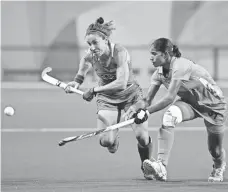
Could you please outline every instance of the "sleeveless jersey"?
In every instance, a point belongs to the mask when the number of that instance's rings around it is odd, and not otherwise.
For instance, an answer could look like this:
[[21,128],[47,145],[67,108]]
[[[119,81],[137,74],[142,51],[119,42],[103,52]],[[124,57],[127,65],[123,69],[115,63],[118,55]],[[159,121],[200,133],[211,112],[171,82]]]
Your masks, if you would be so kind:
[[97,95],[97,99],[101,99],[111,103],[120,103],[125,101],[129,99],[135,95],[135,91],[136,91],[140,88],[134,77],[132,69],[132,65],[129,53],[128,52],[124,47],[119,44],[112,44],[112,43],[108,45],[111,51],[111,52],[109,57],[103,58],[101,57],[99,61],[96,56],[90,52],[85,58],[85,60],[91,63],[99,79],[99,83],[98,81],[99,86],[102,86],[111,83],[111,82],[116,80],[117,70],[118,65],[122,65],[117,63],[115,60],[115,55],[119,54],[118,53],[118,52],[125,51],[127,55],[127,61],[129,69],[129,76],[126,89],[122,91],[111,91],[103,93],[98,93]]

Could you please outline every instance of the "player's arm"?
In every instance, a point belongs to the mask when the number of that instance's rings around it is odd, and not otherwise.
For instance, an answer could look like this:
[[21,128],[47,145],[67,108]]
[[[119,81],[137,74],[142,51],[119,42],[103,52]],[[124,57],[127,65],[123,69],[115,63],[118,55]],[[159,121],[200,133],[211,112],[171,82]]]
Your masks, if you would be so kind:
[[190,63],[186,63],[178,60],[179,61],[176,61],[175,65],[173,68],[172,76],[170,84],[167,92],[163,98],[154,104],[153,104],[147,108],[149,112],[149,113],[153,113],[157,111],[159,111],[165,108],[174,102],[174,101],[181,86],[183,81],[188,81],[190,77],[191,73],[191,65]]
[[146,109],[145,108],[149,106],[150,106],[154,98],[162,83],[158,74],[158,70],[157,70],[152,74],[150,82],[150,86],[149,88],[146,96],[143,100],[139,101],[138,108],[137,106],[136,110],[140,108]]
[[162,83],[158,75],[158,71],[155,71],[152,76],[151,79],[151,84],[148,91],[147,96],[143,99],[139,100],[136,104],[132,105],[123,116],[125,119],[129,119],[140,109],[145,109],[150,106],[154,98]]
[[84,58],[81,58],[79,66],[79,69],[74,79],[74,80],[77,84],[77,87],[74,88],[78,88],[83,82],[85,78],[87,73],[89,70],[91,66],[91,63],[89,62],[83,57]]
[[150,86],[147,94],[146,97],[145,97],[137,102],[134,107],[135,107],[135,111],[136,111],[140,108],[144,109],[150,106],[156,94],[160,87],[160,85],[152,84]]
[[147,95],[145,99],[147,106],[150,106],[156,94],[160,87],[160,85],[151,84],[148,91]]
[[113,90],[119,91],[123,90],[127,87],[127,83],[129,76],[128,56],[128,54],[126,50],[122,49],[116,54],[115,58],[117,65],[116,80],[115,80],[110,83],[103,86],[96,87],[94,88],[94,92],[100,93],[98,92],[115,91]]
[[174,102],[175,99],[177,95],[177,93],[182,83],[180,79],[173,79],[170,84],[169,87],[167,94],[164,96],[157,102],[156,103],[149,106],[144,110],[141,108],[137,111],[132,114],[133,113],[130,113],[130,117],[134,116],[134,121],[136,124],[140,124],[146,121],[147,120],[149,115],[148,112],[151,114],[157,111],[161,110],[165,108]]
[[150,112],[148,113],[153,113],[157,111],[159,111],[165,108],[174,102],[175,99],[177,95],[177,93],[182,83],[180,79],[173,79],[170,84],[168,91],[165,96],[161,97],[163,98],[159,100],[159,101],[154,104],[153,104],[146,108]]
[[65,87],[65,92],[68,93],[73,93],[70,89],[70,87],[75,87],[73,88],[79,89],[80,86],[83,82],[87,73],[91,66],[91,63],[86,60],[84,56],[83,58],[81,58],[79,66],[79,69],[73,81],[72,81],[68,83],[66,89]]

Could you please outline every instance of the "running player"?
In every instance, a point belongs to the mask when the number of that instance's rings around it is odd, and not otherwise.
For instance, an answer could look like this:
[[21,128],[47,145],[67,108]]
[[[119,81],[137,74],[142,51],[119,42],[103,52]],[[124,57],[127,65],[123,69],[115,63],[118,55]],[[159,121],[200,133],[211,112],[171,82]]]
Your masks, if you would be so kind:
[[[132,104],[134,104],[142,98],[142,89],[133,77],[132,66],[128,51],[121,45],[112,43],[109,38],[115,28],[113,21],[107,22],[105,23],[102,17],[100,17],[93,23],[89,25],[85,35],[85,39],[89,47],[88,51],[81,59],[78,72],[75,76],[74,81],[70,82],[65,90],[68,93],[72,93],[69,89],[70,86],[77,88],[81,85],[90,67],[93,67],[99,79],[98,86],[91,88],[84,92],[83,97],[86,101],[90,101],[95,97],[98,99],[96,100],[97,106],[97,125],[98,129],[102,129],[106,127],[120,122],[122,109],[126,111]],[[142,162],[146,159],[150,159],[152,154],[152,141],[148,132],[148,120],[139,125],[134,124],[132,127],[138,141],[138,151]],[[99,141],[101,146],[107,148],[110,153],[115,153],[119,147],[118,130],[114,130],[101,134]],[[148,175],[144,174],[146,179],[153,179]],[[141,169],[143,170],[141,162]]]
[[[212,157],[213,163],[213,169],[207,181],[215,182],[222,181],[226,165],[225,156],[225,151],[223,147],[223,139],[225,127],[225,121],[227,117],[227,104],[221,90],[208,72],[201,66],[196,64],[190,60],[183,58],[177,46],[172,43],[169,39],[163,38],[159,38],[152,43],[150,47],[151,61],[157,69],[152,75],[151,82],[147,97],[144,101],[140,101],[141,105],[135,106],[137,105],[131,106],[125,114],[126,119],[130,117],[134,114],[136,119],[135,123],[143,123],[148,115],[165,108],[169,106],[169,107],[163,116],[162,125],[159,130],[158,139],[158,157],[157,161],[150,159],[144,161],[143,164],[144,170],[149,174],[154,175],[157,180],[166,181],[167,179],[167,173],[166,169],[174,139],[174,128],[180,122],[192,120],[198,117],[203,118],[207,129],[208,137],[207,136],[208,149]],[[151,103],[161,84],[163,84],[168,90],[165,96],[157,102],[152,104]],[[181,98],[175,101],[176,96]]]

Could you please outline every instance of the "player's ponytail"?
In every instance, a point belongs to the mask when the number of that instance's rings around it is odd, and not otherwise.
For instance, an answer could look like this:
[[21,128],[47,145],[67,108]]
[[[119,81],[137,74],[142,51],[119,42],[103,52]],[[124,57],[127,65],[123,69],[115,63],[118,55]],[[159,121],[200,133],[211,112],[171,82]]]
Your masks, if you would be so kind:
[[174,56],[178,58],[181,57],[181,51],[180,53],[179,48],[175,45],[173,45],[173,47],[172,51]]
[[104,19],[101,17],[99,17],[96,21],[97,24],[103,24],[104,23]]

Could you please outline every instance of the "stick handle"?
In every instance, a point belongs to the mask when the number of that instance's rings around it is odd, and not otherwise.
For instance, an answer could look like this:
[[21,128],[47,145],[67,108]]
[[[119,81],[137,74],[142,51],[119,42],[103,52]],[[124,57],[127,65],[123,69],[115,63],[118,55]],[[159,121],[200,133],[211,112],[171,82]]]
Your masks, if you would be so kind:
[[70,90],[73,91],[73,92],[78,94],[83,95],[83,92],[81,90],[71,87],[70,86]]
[[120,123],[110,126],[106,128],[106,131],[115,130],[113,129],[121,128],[134,123],[134,119],[129,119],[131,120],[124,121]]
[[[54,78],[51,76],[47,74],[44,74],[42,77],[43,80],[51,84],[59,87],[63,89],[65,89],[67,86],[67,84],[59,80]],[[83,95],[83,92],[75,88],[71,87],[70,86],[70,90],[75,93],[82,95]]]
[[[75,93],[82,95],[83,95],[83,92],[81,90],[71,87],[70,86],[70,90]],[[66,88],[67,84],[61,81],[60,82],[59,87],[63,88],[64,90]]]

